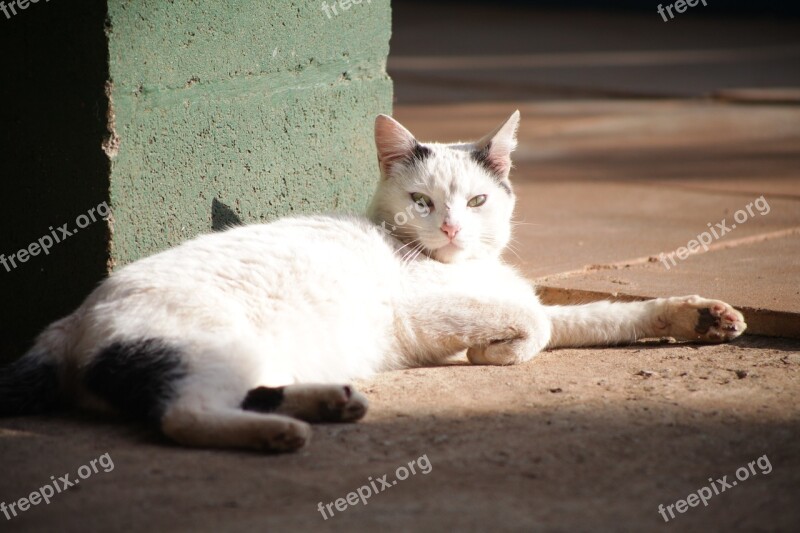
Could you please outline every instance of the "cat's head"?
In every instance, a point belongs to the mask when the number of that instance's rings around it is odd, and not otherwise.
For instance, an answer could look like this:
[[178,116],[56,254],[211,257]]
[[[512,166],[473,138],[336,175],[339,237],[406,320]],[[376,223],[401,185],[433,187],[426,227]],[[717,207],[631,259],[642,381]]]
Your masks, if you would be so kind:
[[369,209],[369,217],[387,232],[405,243],[404,252],[420,251],[439,261],[447,263],[469,259],[499,256],[508,243],[511,233],[511,221],[515,199],[509,179],[512,152],[516,146],[516,133],[520,116],[518,111],[491,133],[475,143],[442,144],[438,143],[421,143],[400,123],[385,115],[377,116],[375,134],[381,178]]

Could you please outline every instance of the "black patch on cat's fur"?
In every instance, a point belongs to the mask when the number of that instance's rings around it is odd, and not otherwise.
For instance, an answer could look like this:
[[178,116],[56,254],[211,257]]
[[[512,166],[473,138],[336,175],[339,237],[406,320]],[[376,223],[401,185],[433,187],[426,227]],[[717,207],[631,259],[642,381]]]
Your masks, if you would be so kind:
[[211,211],[212,223],[212,231],[224,231],[235,226],[245,225],[232,208],[215,198],[212,201]]
[[483,167],[492,174],[495,178],[497,185],[510,195],[512,195],[512,191],[507,181],[502,176],[498,175],[497,169],[489,162],[489,155],[491,147],[491,142],[484,147],[483,149],[477,150],[471,152],[471,156],[474,161]]
[[52,409],[58,405],[60,396],[59,385],[59,369],[57,363],[45,361],[31,353],[0,369],[0,416],[12,416],[42,413]]
[[270,412],[275,410],[282,404],[284,397],[284,387],[271,388],[269,387],[257,387],[249,391],[241,405],[242,409],[246,410],[264,412]]
[[698,322],[695,327],[695,332],[701,334],[707,333],[712,326],[719,326],[719,318],[712,315],[711,311],[707,308],[703,308],[698,310],[699,317]]
[[166,403],[175,396],[177,382],[186,376],[187,372],[178,349],[155,338],[137,341],[115,343],[101,350],[86,368],[83,379],[88,390],[99,397],[124,414],[150,422],[158,422],[163,414]]
[[432,153],[431,149],[422,145],[416,142],[411,154],[411,162],[419,161],[420,162],[425,161]]

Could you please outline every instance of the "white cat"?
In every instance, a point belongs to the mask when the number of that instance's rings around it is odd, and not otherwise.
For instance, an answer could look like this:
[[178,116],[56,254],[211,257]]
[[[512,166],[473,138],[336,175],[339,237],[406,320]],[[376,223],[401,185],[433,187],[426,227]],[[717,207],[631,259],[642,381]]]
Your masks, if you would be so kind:
[[632,303],[600,302],[581,306],[551,307],[541,305],[530,283],[499,258],[509,240],[515,199],[509,177],[519,118],[518,111],[494,132],[473,144],[420,144],[402,125],[386,115],[377,117],[375,133],[381,177],[367,218],[339,216],[294,217],[203,236],[122,268],[102,283],[74,313],[48,326],[28,354],[0,372],[0,414],[11,415],[42,411],[69,399],[84,407],[109,408],[154,422],[169,438],[189,446],[242,447],[280,451],[295,450],[309,441],[310,421],[354,421],[366,414],[366,400],[345,383],[380,371],[440,363],[465,350],[471,363],[505,365],[526,361],[546,347],[605,345],[667,335],[686,340],[717,342],[737,338],[746,328],[742,315],[725,303],[693,296]]

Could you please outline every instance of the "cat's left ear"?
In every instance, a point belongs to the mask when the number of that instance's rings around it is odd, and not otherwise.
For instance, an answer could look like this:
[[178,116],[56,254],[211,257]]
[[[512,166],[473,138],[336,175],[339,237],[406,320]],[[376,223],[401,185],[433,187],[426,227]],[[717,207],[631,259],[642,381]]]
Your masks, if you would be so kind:
[[422,160],[430,154],[430,149],[419,144],[411,132],[396,120],[386,115],[378,115],[375,122],[375,140],[381,172],[383,178],[389,178],[394,165],[412,163],[416,160]]
[[517,145],[516,135],[520,119],[520,113],[518,109],[506,121],[493,131],[475,144],[475,156],[478,161],[499,178],[505,181],[508,177],[512,166],[511,155]]

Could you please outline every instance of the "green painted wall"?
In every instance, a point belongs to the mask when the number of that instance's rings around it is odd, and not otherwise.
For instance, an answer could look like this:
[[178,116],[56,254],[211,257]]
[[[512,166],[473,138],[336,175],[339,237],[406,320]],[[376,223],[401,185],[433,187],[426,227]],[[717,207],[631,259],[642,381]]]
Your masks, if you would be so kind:
[[328,16],[319,1],[264,0],[223,3],[216,0],[132,1],[109,1],[109,46],[112,101],[119,144],[118,154],[112,154],[111,199],[114,210],[112,258],[117,266],[220,226],[220,218],[237,216],[244,222],[265,221],[284,214],[329,211],[363,212],[377,177],[372,132],[374,114],[391,111],[392,85],[384,70],[390,35],[390,0],[365,0]]
[[6,200],[0,213],[0,254],[7,258],[66,222],[73,231],[78,217],[106,201],[113,206],[113,220],[94,223],[43,253],[7,270],[0,265],[0,329],[0,363],[21,356],[44,325],[74,310],[110,269],[234,221],[257,222],[290,213],[364,210],[378,176],[372,136],[374,114],[391,111],[392,85],[384,70],[390,34],[390,0],[342,0],[325,14],[322,0],[260,0],[222,2],[218,0],[83,0],[79,2],[38,2],[10,19],[0,16],[3,82],[0,86],[0,140],[5,154],[0,160],[0,180]]

